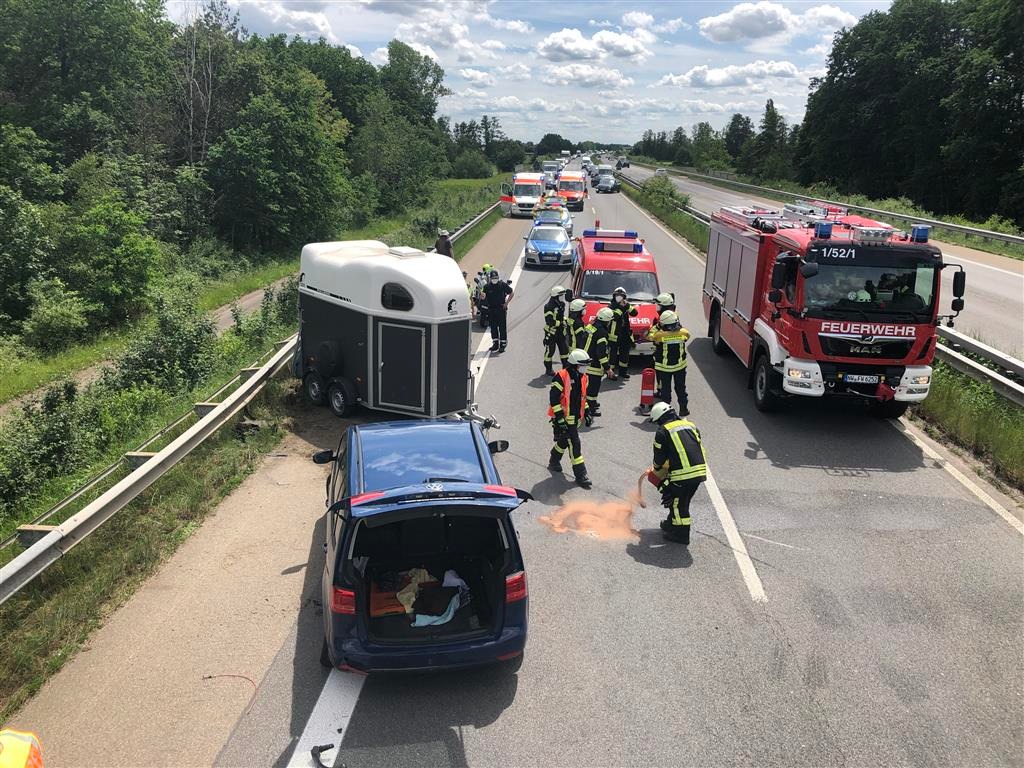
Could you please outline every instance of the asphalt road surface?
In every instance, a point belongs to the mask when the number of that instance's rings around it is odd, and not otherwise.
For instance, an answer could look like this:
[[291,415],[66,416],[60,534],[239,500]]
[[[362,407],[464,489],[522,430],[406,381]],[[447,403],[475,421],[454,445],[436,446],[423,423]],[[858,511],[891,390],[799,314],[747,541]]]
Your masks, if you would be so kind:
[[[496,457],[504,482],[531,491],[536,499],[515,513],[530,587],[530,633],[523,665],[516,674],[496,669],[416,676],[361,676],[321,670],[318,661],[322,620],[316,607],[323,532],[305,514],[282,508],[280,525],[304,526],[307,537],[281,537],[300,596],[282,618],[291,629],[268,634],[253,701],[223,699],[239,716],[226,734],[189,722],[186,694],[172,718],[146,701],[161,701],[158,683],[93,695],[87,712],[68,703],[82,696],[69,671],[118,662],[103,655],[109,625],[99,632],[92,648],[54,678],[26,711],[54,732],[103,722],[104,695],[125,697],[112,728],[130,744],[135,716],[151,734],[163,718],[168,758],[126,750],[109,764],[184,764],[189,742],[219,744],[216,765],[310,765],[310,746],[336,744],[335,764],[356,768],[375,766],[1021,765],[1024,752],[1022,629],[1024,625],[1024,537],[1019,519],[1001,517],[888,422],[867,418],[859,408],[832,402],[800,402],[773,416],[756,411],[739,361],[712,354],[700,303],[702,264],[621,195],[595,195],[575,224],[638,229],[656,257],[662,288],[677,292],[682,320],[692,331],[688,383],[692,416],[703,431],[713,476],[693,501],[694,531],[689,549],[663,541],[656,526],[663,515],[652,488],[632,521],[640,534],[629,541],[603,541],[575,533],[556,534],[538,520],[571,500],[613,503],[626,497],[649,460],[654,429],[637,412],[639,376],[601,391],[603,416],[583,434],[583,450],[595,488],[587,492],[545,469],[551,436],[546,417],[548,377],[543,375],[541,305],[567,273],[517,270],[523,246],[515,225],[503,221],[506,238],[491,238],[489,259],[514,277],[508,352],[478,356],[480,409],[497,415],[511,450]],[[244,554],[247,599],[206,619],[218,633],[261,594],[264,567],[259,554]],[[136,655],[166,664],[159,645],[202,640],[203,629],[185,626],[175,638],[152,635]],[[320,477],[278,492],[304,507],[323,497]],[[191,571],[174,556],[167,569],[181,569],[171,588],[186,594]],[[252,496],[240,509],[261,504],[260,476],[239,490]],[[191,669],[186,660],[169,672],[179,681],[219,668]],[[237,668],[259,644],[258,633],[238,648]],[[185,547],[199,550],[209,522]],[[300,423],[312,444],[326,437]],[[53,765],[72,763],[57,750]]]
[[[953,244],[937,242],[947,262],[963,264],[967,275],[966,308],[955,322],[958,330],[1016,357],[1024,356],[1024,261],[1009,258]],[[708,214],[725,206],[755,203],[780,209],[782,202],[727,189],[691,178],[671,175],[672,182],[691,199],[690,206]],[[941,312],[948,312],[952,291],[952,268],[942,272]],[[633,165],[623,171],[633,179],[641,182],[654,174],[650,169]]]

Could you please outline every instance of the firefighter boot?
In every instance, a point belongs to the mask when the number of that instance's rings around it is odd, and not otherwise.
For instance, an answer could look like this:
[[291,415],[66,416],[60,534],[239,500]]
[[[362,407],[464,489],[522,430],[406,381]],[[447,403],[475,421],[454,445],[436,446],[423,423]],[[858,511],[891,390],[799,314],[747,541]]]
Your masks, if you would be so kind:
[[495,353],[499,352],[499,342],[496,338],[492,344],[490,348],[490,352]]
[[619,379],[624,380],[629,380],[630,376],[628,367],[622,367],[620,366],[618,370],[618,375]]
[[585,489],[589,489],[592,487],[592,483],[587,474],[585,464],[578,464],[573,467],[576,484]]
[[554,376],[554,372],[551,360],[544,362],[545,368],[545,373],[550,376]]
[[661,521],[660,528],[664,537],[668,540],[686,545],[689,545],[689,537],[690,527],[687,525],[674,525],[669,518]]
[[558,451],[558,449],[553,447],[550,453],[549,460],[547,467],[550,472],[562,473],[561,463],[562,453]]

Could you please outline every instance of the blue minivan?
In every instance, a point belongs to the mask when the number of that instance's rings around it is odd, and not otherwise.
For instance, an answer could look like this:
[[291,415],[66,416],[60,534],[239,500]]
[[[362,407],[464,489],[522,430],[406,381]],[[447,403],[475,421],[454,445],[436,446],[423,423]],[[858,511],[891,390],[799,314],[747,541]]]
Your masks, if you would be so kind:
[[325,636],[320,663],[348,671],[412,670],[459,667],[502,662],[518,667],[527,636],[528,596],[525,566],[510,514],[532,496],[502,484],[491,455],[508,447],[505,441],[488,443],[476,422],[454,420],[405,420],[348,426],[336,451],[322,450],[312,457],[319,464],[334,463],[327,481],[326,559],[322,582]]

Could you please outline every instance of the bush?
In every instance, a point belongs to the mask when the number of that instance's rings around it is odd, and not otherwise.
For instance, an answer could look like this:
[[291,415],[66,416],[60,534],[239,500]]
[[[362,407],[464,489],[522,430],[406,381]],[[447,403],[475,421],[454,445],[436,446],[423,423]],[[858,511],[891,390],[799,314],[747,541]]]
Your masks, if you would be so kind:
[[456,157],[452,165],[452,175],[457,178],[489,178],[496,172],[481,150],[465,150]]
[[687,206],[689,202],[689,197],[679,191],[669,178],[662,176],[652,176],[642,184],[641,192],[648,202],[660,209],[671,209],[675,207]]
[[37,275],[52,249],[41,209],[24,199],[19,193],[7,186],[0,185],[0,276],[0,333],[16,329],[17,323],[25,318],[30,308],[27,287],[32,278]]
[[28,292],[32,304],[30,315],[22,325],[22,335],[25,342],[36,350],[50,354],[61,350],[84,337],[88,328],[88,316],[93,308],[74,291],[68,290],[60,279],[53,278],[46,280],[36,280],[29,285]]

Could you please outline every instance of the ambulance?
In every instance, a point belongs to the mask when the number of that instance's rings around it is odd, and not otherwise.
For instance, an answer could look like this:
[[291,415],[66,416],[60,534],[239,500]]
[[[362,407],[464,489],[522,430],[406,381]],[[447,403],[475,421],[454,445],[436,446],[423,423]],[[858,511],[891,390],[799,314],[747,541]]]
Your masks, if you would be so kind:
[[586,187],[586,177],[582,171],[564,171],[560,174],[557,184],[557,192],[559,196],[565,198],[567,207],[571,211],[581,212],[584,208],[584,201],[587,196]]
[[506,182],[501,184],[500,208],[504,216],[532,218],[535,207],[545,193],[544,173],[518,173],[513,176],[511,184]]

